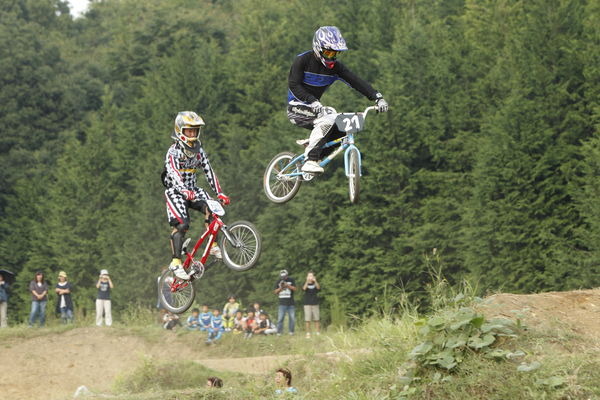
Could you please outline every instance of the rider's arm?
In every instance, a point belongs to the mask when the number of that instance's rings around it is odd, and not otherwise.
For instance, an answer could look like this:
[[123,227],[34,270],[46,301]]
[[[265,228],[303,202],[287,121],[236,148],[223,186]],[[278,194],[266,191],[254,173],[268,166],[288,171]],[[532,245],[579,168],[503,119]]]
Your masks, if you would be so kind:
[[187,189],[185,186],[183,179],[179,170],[179,161],[180,153],[174,145],[169,148],[166,156],[165,163],[167,174],[173,183],[174,188],[180,192]]
[[211,166],[208,158],[203,148],[200,148],[201,161],[201,165],[205,174],[207,180],[209,184],[214,191],[214,192],[218,194],[223,193],[219,183],[218,179]]
[[362,94],[370,100],[375,101],[377,98],[378,91],[373,88],[370,84],[355,74],[339,61],[335,65],[334,70],[340,78],[341,78],[350,86]]
[[294,61],[290,69],[288,80],[288,86],[293,95],[298,99],[307,103],[312,103],[319,100],[315,96],[308,92],[303,86],[304,74],[306,67],[306,57],[298,56]]

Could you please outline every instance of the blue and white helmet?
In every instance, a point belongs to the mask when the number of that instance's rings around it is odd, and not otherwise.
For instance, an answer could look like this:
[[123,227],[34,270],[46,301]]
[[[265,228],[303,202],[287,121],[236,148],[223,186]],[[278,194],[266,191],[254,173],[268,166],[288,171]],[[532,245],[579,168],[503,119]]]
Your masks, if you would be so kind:
[[[336,60],[337,52],[349,50],[347,49],[346,42],[338,28],[334,26],[323,26],[316,31],[313,38],[313,50],[317,58],[322,62],[324,66],[330,69],[334,67]],[[333,52],[335,54],[324,55],[323,52],[328,50]]]

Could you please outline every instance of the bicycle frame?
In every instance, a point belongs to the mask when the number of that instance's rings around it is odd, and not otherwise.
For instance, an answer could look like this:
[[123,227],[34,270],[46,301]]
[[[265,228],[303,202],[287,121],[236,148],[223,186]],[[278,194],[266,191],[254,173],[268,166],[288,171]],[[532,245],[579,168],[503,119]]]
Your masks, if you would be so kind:
[[[324,149],[336,146],[341,146],[335,150],[318,164],[322,167],[324,167],[330,163],[340,152],[345,151],[344,156],[344,164],[346,177],[350,177],[349,168],[349,155],[351,151],[356,151],[358,158],[359,176],[362,176],[362,158],[359,150],[354,143],[354,136],[353,132],[355,132],[363,129],[362,127],[358,128],[358,121],[355,129],[351,128],[351,120],[348,120],[350,129],[346,135],[342,137],[326,143],[320,149]],[[354,116],[361,115],[363,122],[366,118],[368,112],[377,108],[374,106],[369,106],[361,113],[338,113],[338,115],[349,115],[353,114]],[[283,169],[284,170],[295,164],[304,162],[305,158],[304,154],[300,154],[300,155],[291,160]],[[287,177],[303,176],[304,172],[293,172],[281,175]]]
[[208,242],[205,248],[199,261],[204,265],[206,265],[206,261],[210,253],[210,249],[215,241],[217,237],[219,232],[225,225],[218,215],[212,213],[212,217],[213,219],[205,231],[197,241],[193,248],[191,252],[186,252],[186,259],[183,264],[186,269],[188,268],[193,261],[196,254],[198,250],[202,245],[208,237]]

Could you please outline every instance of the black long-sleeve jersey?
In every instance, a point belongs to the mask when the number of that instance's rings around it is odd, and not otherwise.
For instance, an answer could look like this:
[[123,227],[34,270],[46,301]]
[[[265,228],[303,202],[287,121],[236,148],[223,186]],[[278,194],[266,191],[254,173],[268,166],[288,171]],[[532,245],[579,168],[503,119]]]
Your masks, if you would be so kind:
[[320,99],[327,88],[337,80],[341,80],[371,100],[376,100],[378,92],[367,82],[356,75],[346,67],[338,60],[332,69],[326,68],[316,56],[310,50],[297,56],[291,67],[288,80],[288,103],[299,102],[309,104]]

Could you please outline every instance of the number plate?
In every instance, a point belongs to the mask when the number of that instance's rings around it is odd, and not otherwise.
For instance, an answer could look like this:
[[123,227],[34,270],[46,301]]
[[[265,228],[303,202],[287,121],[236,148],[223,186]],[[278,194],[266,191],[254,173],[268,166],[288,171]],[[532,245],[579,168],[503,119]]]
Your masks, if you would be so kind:
[[337,127],[341,132],[350,133],[354,133],[359,131],[363,129],[364,125],[364,116],[360,113],[342,113],[337,116],[335,122]]

